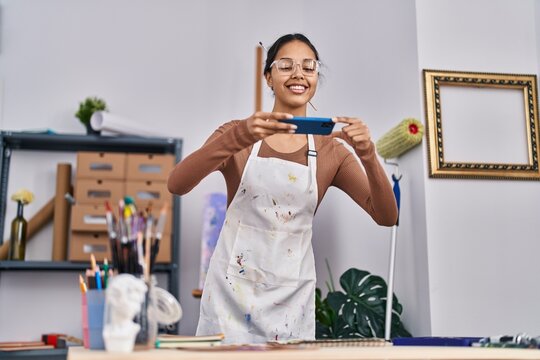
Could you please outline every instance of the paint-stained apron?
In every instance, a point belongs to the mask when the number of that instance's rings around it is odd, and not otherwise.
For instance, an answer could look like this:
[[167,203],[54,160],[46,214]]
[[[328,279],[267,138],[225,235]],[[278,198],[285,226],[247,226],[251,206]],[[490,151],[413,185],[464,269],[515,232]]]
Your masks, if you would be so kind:
[[258,158],[261,140],[254,145],[244,170],[238,190],[228,209],[222,230],[210,262],[203,293],[197,335],[224,333],[226,343],[261,343],[270,340],[303,339],[315,339],[315,295],[316,277],[313,251],[311,242],[312,232],[312,222],[317,203],[316,154],[313,136],[308,134],[308,166],[275,158]]

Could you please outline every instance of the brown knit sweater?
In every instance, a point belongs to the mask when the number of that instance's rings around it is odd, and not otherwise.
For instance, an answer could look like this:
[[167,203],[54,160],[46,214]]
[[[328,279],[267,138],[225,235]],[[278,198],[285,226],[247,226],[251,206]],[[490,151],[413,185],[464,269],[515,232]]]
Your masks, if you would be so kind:
[[[331,185],[344,191],[372,217],[377,224],[388,226],[395,225],[397,218],[397,207],[391,186],[383,169],[376,156],[374,143],[363,153],[356,152],[362,163],[364,170],[355,157],[343,144],[329,136],[314,135],[317,154],[318,205]],[[203,146],[177,164],[169,176],[168,183],[169,192],[179,195],[184,195],[192,189],[204,178],[212,172],[218,170],[223,173],[227,185],[228,204],[230,204],[239,186],[244,167],[248,159],[253,145],[257,140],[249,134],[245,120],[234,120],[219,127],[209,138]],[[272,157],[307,165],[307,144],[297,151],[290,153],[281,153],[274,150],[263,141],[258,156],[263,157]]]

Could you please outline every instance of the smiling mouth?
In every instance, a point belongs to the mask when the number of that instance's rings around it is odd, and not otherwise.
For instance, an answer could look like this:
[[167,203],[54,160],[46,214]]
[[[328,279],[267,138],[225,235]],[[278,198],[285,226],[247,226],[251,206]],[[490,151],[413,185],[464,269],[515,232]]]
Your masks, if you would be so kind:
[[287,86],[290,91],[296,94],[303,94],[307,89],[307,87],[303,85],[289,85],[291,86]]

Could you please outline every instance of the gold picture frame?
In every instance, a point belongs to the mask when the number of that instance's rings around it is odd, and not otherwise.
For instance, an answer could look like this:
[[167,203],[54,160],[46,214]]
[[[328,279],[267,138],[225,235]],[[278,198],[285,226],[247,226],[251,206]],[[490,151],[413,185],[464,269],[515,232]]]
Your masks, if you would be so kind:
[[528,75],[429,70],[423,70],[425,103],[430,171],[429,176],[433,178],[462,178],[540,180],[540,171],[538,161],[539,129],[537,99],[537,86],[536,75]]

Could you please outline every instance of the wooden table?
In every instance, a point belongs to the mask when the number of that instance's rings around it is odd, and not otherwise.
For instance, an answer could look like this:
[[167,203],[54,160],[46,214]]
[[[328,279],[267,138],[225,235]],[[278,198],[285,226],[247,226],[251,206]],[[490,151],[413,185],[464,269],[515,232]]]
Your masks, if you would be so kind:
[[150,360],[154,359],[159,360],[199,360],[203,359],[212,360],[241,360],[246,359],[267,360],[271,359],[286,360],[322,360],[391,359],[488,359],[496,360],[503,359],[540,359],[540,350],[532,349],[507,349],[464,347],[430,347],[396,346],[387,346],[385,347],[333,347],[298,349],[287,349],[260,351],[245,350],[237,351],[220,351],[212,350],[208,351],[192,350],[158,349],[139,351],[127,354],[119,354],[87,350],[80,347],[70,347],[68,354],[68,360]]

